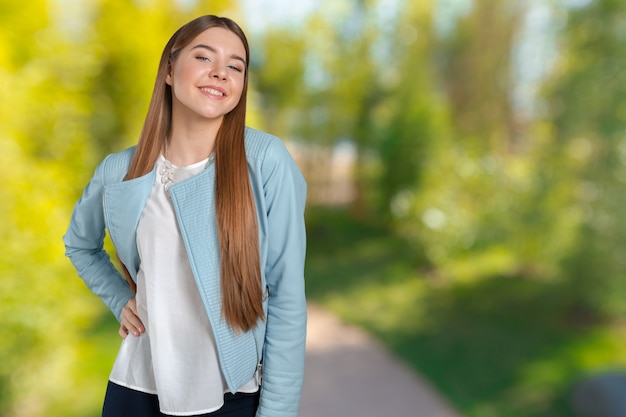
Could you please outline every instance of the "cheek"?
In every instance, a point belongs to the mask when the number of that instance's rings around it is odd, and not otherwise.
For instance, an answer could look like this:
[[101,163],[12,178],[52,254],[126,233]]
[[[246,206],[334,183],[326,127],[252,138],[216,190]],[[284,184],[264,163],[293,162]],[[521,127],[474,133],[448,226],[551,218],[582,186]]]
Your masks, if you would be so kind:
[[236,93],[237,97],[241,98],[241,94],[242,95],[245,83],[244,78],[237,80],[234,90],[236,90]]
[[183,65],[178,65],[173,68],[166,79],[166,82],[173,87],[177,85],[180,87],[183,83],[193,79],[195,71],[194,66],[185,64]]

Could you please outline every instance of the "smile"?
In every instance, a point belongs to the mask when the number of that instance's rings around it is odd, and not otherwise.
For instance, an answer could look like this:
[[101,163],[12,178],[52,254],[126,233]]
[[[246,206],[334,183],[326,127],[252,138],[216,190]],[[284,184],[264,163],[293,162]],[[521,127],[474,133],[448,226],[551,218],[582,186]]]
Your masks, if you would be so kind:
[[201,92],[202,91],[211,95],[219,97],[223,97],[225,94],[222,92],[212,88],[201,88]]

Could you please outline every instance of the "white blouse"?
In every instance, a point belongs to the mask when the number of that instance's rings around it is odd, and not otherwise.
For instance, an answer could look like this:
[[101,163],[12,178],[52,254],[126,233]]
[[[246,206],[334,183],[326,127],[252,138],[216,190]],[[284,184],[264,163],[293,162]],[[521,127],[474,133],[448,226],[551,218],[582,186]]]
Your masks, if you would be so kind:
[[[135,390],[158,395],[161,413],[180,416],[211,413],[222,407],[227,388],[219,366],[213,332],[192,273],[172,204],[158,174],[138,225],[136,239],[141,262],[137,278],[136,308],[146,330],[139,338],[129,334],[123,341],[110,376],[112,382]],[[202,171],[208,163],[208,159],[185,167],[174,167],[174,183],[179,183]],[[240,388],[239,392],[255,392],[259,389],[256,379],[252,379]],[[157,162],[157,174],[161,169],[165,160],[161,154]]]

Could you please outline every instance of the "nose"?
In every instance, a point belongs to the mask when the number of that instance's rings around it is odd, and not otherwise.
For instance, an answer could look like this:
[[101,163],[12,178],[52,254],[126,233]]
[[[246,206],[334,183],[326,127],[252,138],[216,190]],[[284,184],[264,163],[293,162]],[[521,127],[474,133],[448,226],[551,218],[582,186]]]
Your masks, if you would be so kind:
[[226,79],[227,75],[226,66],[220,63],[215,63],[211,70],[210,77],[216,79],[222,80]]

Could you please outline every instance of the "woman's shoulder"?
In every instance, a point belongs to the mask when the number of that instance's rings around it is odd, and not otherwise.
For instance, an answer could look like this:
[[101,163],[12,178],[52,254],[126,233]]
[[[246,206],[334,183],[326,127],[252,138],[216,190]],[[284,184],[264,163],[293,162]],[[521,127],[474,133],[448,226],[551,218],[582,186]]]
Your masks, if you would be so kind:
[[250,128],[246,128],[245,144],[248,161],[250,164],[253,160],[257,163],[249,165],[252,167],[256,166],[260,171],[260,176],[266,179],[270,177],[281,178],[294,178],[305,190],[306,184],[297,164],[293,157],[281,139],[276,136]]
[[268,133],[258,130],[252,128],[246,127],[245,134],[245,141],[246,153],[248,158],[264,160],[269,157],[275,157],[280,158],[290,156],[282,140],[278,137]]
[[110,183],[122,181],[127,172],[134,154],[136,146],[132,146],[119,152],[108,154],[103,160],[97,169],[100,170],[104,183]]

